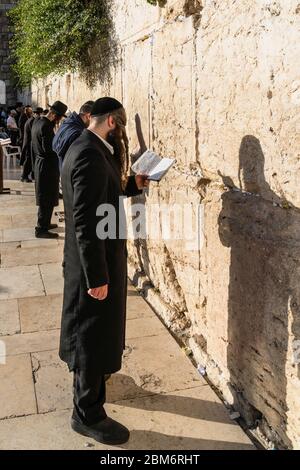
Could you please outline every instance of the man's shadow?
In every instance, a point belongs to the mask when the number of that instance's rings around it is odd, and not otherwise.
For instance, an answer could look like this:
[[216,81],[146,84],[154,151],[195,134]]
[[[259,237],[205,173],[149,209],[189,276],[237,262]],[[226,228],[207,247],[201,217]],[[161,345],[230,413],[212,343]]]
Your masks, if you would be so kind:
[[[289,337],[289,323],[296,339],[300,337],[300,211],[296,208],[292,208],[287,201],[283,201],[283,208],[276,205],[281,199],[270,187],[265,179],[264,170],[264,155],[259,141],[256,137],[249,135],[242,139],[239,154],[239,174],[240,188],[236,188],[230,177],[221,176],[227,189],[222,196],[222,210],[219,216],[219,234],[222,244],[231,249],[230,273],[228,292],[228,338],[227,361],[235,408],[243,414],[249,425],[254,425],[263,415],[287,446],[291,446],[291,440],[286,436],[287,426],[287,386],[286,363],[291,364],[292,358],[288,355]],[[299,377],[299,365],[290,366],[295,368],[293,373]]]
[[[144,190],[142,194],[130,199],[131,204],[138,204],[143,209],[138,215],[140,222],[139,227],[133,242],[138,260],[137,267],[134,277],[133,282],[135,285],[138,281],[139,277],[149,273],[149,256],[146,235],[148,227],[147,228],[146,213],[146,203],[148,190]],[[147,147],[143,133],[141,120],[138,112],[135,116],[136,133],[139,145],[135,152],[131,154],[131,166],[147,149]]]
[[[132,377],[119,373],[113,375],[107,384],[108,392],[108,403],[115,403],[124,406],[133,410],[140,410],[154,412],[169,414],[169,418],[165,416],[159,418],[159,424],[158,428],[162,428],[165,422],[167,427],[169,422],[173,420],[175,426],[173,435],[166,434],[152,430],[138,429],[139,425],[132,431],[130,441],[124,447],[128,449],[162,449],[166,450],[175,449],[186,449],[243,450],[252,450],[253,446],[249,444],[231,441],[212,439],[203,439],[188,436],[189,432],[188,429],[180,435],[176,434],[176,425],[179,421],[178,416],[182,416],[182,423],[187,423],[185,417],[195,420],[203,421],[203,430],[212,425],[218,427],[221,422],[220,430],[225,425],[238,426],[231,422],[227,411],[222,403],[218,401],[213,401],[177,394],[162,394],[153,392],[137,385]],[[137,413],[137,417],[142,415]],[[154,421],[156,419],[153,412]],[[202,387],[209,387],[205,385]]]
[[254,446],[250,444],[236,442],[232,442],[224,440],[208,439],[195,438],[191,437],[175,435],[169,435],[154,431],[142,430],[137,430],[135,429],[130,432],[130,440],[124,445],[122,447],[129,450],[255,450]]

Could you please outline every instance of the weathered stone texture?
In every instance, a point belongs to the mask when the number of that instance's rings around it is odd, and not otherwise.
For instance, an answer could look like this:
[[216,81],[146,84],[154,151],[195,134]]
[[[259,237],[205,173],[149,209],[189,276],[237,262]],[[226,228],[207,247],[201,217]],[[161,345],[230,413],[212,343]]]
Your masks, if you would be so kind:
[[[145,0],[116,1],[115,22],[121,45],[121,60],[109,85],[89,90],[76,75],[46,80],[35,85],[33,99],[43,105],[56,99],[66,100],[71,109],[76,109],[87,99],[110,93],[123,100],[128,112],[131,151],[138,155],[139,145],[153,148],[164,155],[177,157],[176,166],[159,185],[153,184],[148,193],[137,199],[149,209],[151,203],[202,204],[205,216],[203,245],[199,251],[189,251],[185,243],[153,240],[136,241],[129,249],[130,273],[169,326],[192,350],[197,361],[205,367],[209,378],[252,426],[259,421],[273,441],[289,447],[300,448],[299,365],[294,364],[293,349],[300,339],[299,283],[300,279],[300,194],[297,182],[299,171],[300,52],[299,15],[299,0],[214,0],[172,0],[162,9],[148,5]],[[140,139],[136,137],[136,125],[139,129]]]

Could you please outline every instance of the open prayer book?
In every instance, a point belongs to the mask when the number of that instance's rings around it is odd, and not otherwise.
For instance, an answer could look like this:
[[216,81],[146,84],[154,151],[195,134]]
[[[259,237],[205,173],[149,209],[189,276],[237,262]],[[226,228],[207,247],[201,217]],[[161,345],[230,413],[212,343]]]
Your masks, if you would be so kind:
[[132,170],[137,174],[143,175],[147,175],[149,180],[154,181],[160,181],[166,174],[175,162],[177,160],[170,158],[162,158],[152,151],[148,150],[141,155],[141,156],[132,166]]

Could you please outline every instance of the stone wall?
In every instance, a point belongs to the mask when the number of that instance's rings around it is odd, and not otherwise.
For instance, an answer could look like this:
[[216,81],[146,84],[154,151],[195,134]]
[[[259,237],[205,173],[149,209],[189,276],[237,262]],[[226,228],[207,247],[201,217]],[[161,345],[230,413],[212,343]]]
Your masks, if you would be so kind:
[[140,147],[135,127],[141,128],[146,146],[166,156],[177,157],[176,166],[159,185],[154,184],[140,202],[149,208],[152,202],[201,205],[204,216],[204,239],[200,250],[191,252],[182,241],[135,241],[130,248],[130,274],[168,326],[191,350],[209,379],[221,392],[225,400],[241,413],[250,428],[258,426],[276,445],[300,449],[300,374],[296,351],[300,335],[300,197],[299,185],[300,37],[300,0],[168,0],[164,8],[150,6],[145,0],[116,0],[115,23],[121,46],[121,57],[109,85],[90,90],[73,74],[40,82],[33,87],[33,101],[43,105],[57,99],[65,100],[73,111],[87,99],[110,94],[123,101],[128,113],[131,150],[136,153]]
[[[8,11],[16,4],[16,0],[0,0],[0,80],[2,83],[2,88],[4,91],[3,81],[5,84],[5,89],[6,97],[5,102],[1,102],[0,98],[0,105],[15,105],[17,98],[17,93],[14,85],[14,81],[12,76],[11,67],[12,62],[11,60],[9,48],[9,41],[11,37],[11,33],[9,31],[9,21],[6,15],[7,11]],[[2,95],[5,93],[1,93],[1,97]]]

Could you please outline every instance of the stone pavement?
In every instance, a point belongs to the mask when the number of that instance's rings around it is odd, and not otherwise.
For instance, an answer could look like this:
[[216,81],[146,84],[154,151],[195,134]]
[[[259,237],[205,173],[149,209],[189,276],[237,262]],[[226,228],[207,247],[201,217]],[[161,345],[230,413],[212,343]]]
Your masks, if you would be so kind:
[[[35,240],[34,229],[36,212],[33,185],[20,183],[16,181],[6,181],[5,185],[14,190],[11,195],[0,195],[0,356],[5,344],[6,357],[0,357],[0,449],[110,449],[78,435],[70,429],[69,422],[72,405],[72,378],[65,365],[58,359],[58,345],[63,283],[61,273],[61,264],[63,245],[63,226],[59,227],[60,240]],[[183,353],[178,345],[148,305],[130,284],[128,290],[128,311],[127,344],[122,372],[114,375],[108,384],[106,409],[111,416],[128,426],[131,431],[131,441],[119,448],[152,450],[161,449],[173,450],[232,449],[254,449],[253,445],[238,425],[229,419],[228,411]]]

